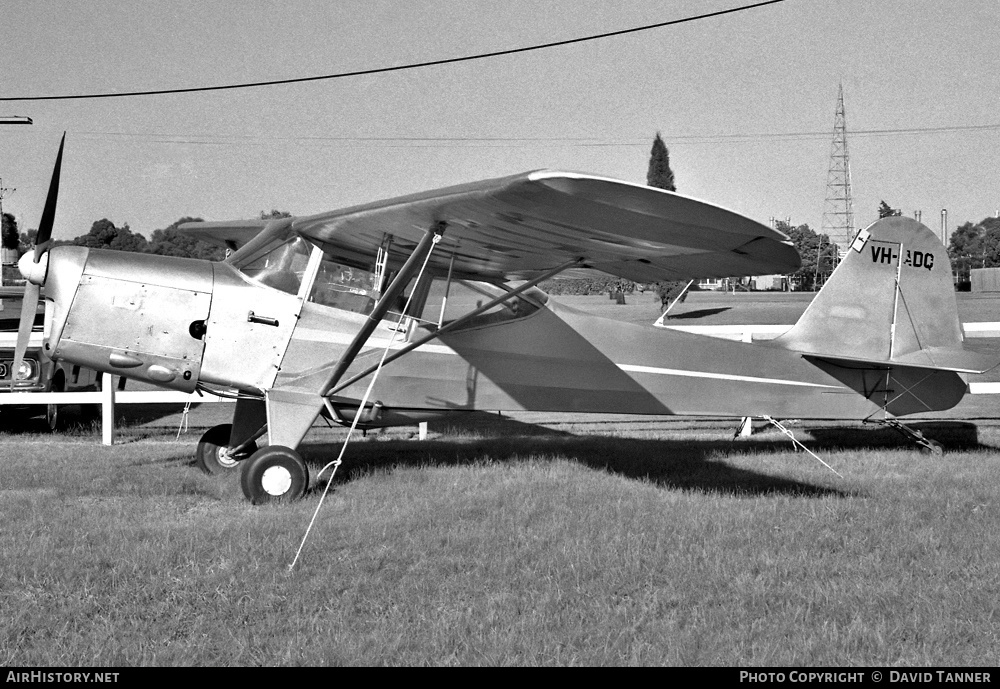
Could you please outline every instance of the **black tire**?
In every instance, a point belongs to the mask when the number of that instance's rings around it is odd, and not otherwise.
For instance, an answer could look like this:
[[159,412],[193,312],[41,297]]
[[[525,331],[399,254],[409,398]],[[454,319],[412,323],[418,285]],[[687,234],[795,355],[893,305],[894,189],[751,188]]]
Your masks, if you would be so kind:
[[301,498],[308,486],[309,478],[307,466],[297,452],[285,446],[268,446],[259,450],[243,463],[241,475],[241,486],[244,494],[252,504],[257,505],[280,501],[291,501]]
[[257,449],[256,443],[252,442],[240,456],[232,456],[229,451],[229,442],[232,428],[232,424],[220,424],[206,431],[200,439],[197,447],[195,460],[196,466],[204,472],[210,474],[224,474],[232,472],[239,466],[239,462],[251,456]]
[[[59,432],[62,428],[61,411],[61,405],[53,404],[47,404],[46,408],[44,421],[46,430],[51,433]],[[49,392],[63,392],[65,388],[64,380],[61,375],[57,375],[53,381]]]

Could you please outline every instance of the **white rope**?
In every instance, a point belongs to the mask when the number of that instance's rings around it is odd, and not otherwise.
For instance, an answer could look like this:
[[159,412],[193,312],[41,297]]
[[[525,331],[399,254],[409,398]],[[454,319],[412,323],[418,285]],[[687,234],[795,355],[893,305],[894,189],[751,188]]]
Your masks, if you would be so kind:
[[[293,570],[298,560],[324,501],[331,486],[337,470],[341,464],[348,445],[361,417],[389,351],[399,333],[401,325],[409,308],[413,295],[418,290],[414,289],[410,294],[388,342],[385,347],[378,365],[374,372],[337,458],[323,467],[317,475],[318,479],[326,470],[332,467],[332,471],[293,560],[288,566],[289,571]],[[433,243],[424,260],[416,279],[413,285],[418,286],[433,250],[441,239],[441,234],[436,234],[433,239]],[[332,406],[328,398],[324,398],[324,403],[332,415]]]
[[793,445],[800,448],[809,454],[840,478],[844,477],[824,461],[817,455],[807,448],[806,446],[796,439],[793,433],[776,420],[769,416],[762,417],[773,425],[791,439]]
[[176,439],[179,440],[182,432],[186,432],[189,427],[189,413],[191,405],[190,401],[186,402],[186,403],[182,413],[182,417],[180,421]]

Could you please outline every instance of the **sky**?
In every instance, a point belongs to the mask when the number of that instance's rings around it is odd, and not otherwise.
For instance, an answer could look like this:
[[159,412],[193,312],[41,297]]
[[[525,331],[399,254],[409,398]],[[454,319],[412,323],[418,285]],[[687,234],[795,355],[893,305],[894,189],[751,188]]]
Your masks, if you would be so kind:
[[[211,92],[101,99],[0,101],[0,116],[31,116],[33,126],[0,126],[0,176],[4,211],[14,213],[22,230],[37,227],[61,132],[68,132],[54,237],[65,240],[86,233],[102,217],[148,236],[185,216],[219,220],[250,218],[272,209],[305,215],[435,188],[542,168],[581,171],[644,184],[651,144],[658,130],[668,146],[678,192],[729,208],[766,224],[773,217],[821,230],[838,88],[843,85],[856,227],[874,222],[881,199],[909,216],[920,209],[924,223],[939,232],[941,209],[948,209],[948,230],[996,214],[1000,204],[1000,53],[994,48],[1000,13],[995,0],[787,0],[764,7],[605,39],[474,61],[308,83]],[[548,0],[338,0],[238,0],[139,2],[132,0],[5,0],[0,55],[0,98],[156,90],[305,77],[459,57],[622,30],[750,4],[753,0]]]

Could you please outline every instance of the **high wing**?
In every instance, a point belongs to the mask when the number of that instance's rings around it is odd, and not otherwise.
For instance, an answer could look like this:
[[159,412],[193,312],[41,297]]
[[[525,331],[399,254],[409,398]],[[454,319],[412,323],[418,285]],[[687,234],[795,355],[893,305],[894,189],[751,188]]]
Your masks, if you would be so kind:
[[[580,265],[639,282],[793,272],[801,265],[798,255],[785,235],[726,209],[660,189],[581,173],[541,170],[400,197],[294,219],[290,229],[347,259],[369,263],[391,234],[390,253],[395,258],[407,255],[429,228],[445,225],[441,247],[431,255],[429,270],[489,278],[526,278],[578,258]],[[188,223],[180,228],[204,239],[241,244],[265,227],[267,220],[227,223]]]

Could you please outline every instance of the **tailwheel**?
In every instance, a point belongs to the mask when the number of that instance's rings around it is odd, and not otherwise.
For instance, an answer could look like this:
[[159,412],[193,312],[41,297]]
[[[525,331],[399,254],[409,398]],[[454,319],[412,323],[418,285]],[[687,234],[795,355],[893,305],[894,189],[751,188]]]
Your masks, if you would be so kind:
[[276,445],[262,448],[245,461],[241,474],[241,486],[244,494],[250,502],[256,505],[278,501],[290,501],[302,497],[308,485],[309,479],[307,466],[298,453],[290,448]]
[[196,465],[204,472],[210,474],[220,474],[227,473],[237,468],[239,462],[252,455],[257,449],[256,443],[251,442],[247,449],[238,455],[232,453],[229,444],[232,428],[232,424],[220,424],[210,429],[204,433],[199,441],[196,452]]
[[944,447],[940,442],[925,438],[924,439],[925,443],[921,443],[921,452],[935,457],[941,457],[944,453]]
[[935,457],[941,457],[944,453],[944,446],[938,441],[928,438],[919,430],[906,425],[893,418],[888,418],[878,422],[889,426],[906,436],[913,442],[920,447],[920,452]]

